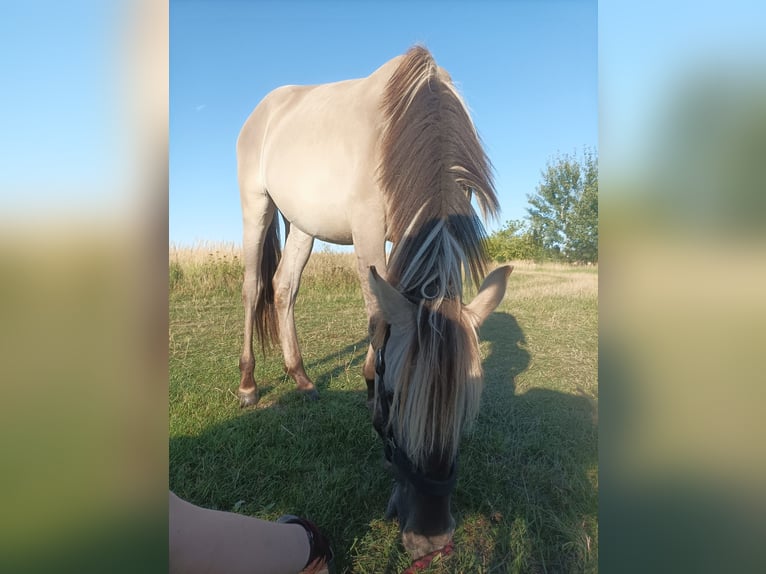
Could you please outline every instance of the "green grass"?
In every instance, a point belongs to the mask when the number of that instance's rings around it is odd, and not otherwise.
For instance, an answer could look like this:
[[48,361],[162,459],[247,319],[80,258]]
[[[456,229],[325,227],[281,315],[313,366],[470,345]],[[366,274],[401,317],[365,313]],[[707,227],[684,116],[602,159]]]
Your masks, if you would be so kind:
[[[382,467],[382,448],[370,422],[361,367],[366,351],[366,318],[351,255],[315,254],[307,269],[296,309],[296,322],[307,371],[315,380],[322,398],[314,403],[303,400],[282,370],[281,355],[276,351],[258,360],[256,374],[262,396],[257,409],[239,410],[236,394],[243,314],[240,301],[241,268],[238,257],[209,255],[197,261],[171,257],[170,330],[170,487],[179,495],[199,505],[270,519],[285,513],[300,514],[314,520],[333,542],[339,572],[402,572],[410,562],[399,541],[397,524],[383,519],[392,481]],[[433,564],[426,572],[493,572],[544,573],[596,572],[598,555],[597,366],[597,268],[519,264],[511,276],[505,300],[480,330],[486,382],[480,417],[461,444],[458,483],[451,505],[457,524],[454,555]]]

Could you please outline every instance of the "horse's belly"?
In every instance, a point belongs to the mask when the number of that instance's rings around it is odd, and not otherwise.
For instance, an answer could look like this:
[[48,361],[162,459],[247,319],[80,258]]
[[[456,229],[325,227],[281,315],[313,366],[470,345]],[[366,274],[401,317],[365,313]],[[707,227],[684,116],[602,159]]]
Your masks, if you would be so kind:
[[286,218],[294,225],[306,233],[314,237],[327,242],[344,245],[349,245],[353,243],[352,232],[347,220],[343,217],[339,217],[337,212],[325,211],[316,209],[310,212],[311,208],[310,206],[296,214],[283,212]]
[[329,138],[316,142],[294,142],[292,146],[280,146],[281,153],[270,153],[265,166],[265,181],[268,192],[279,209],[290,222],[305,232],[324,241],[340,244],[351,244],[354,223],[351,219],[359,216],[359,205],[377,205],[379,200],[374,182],[373,168],[349,145],[342,145]]
[[331,243],[348,245],[353,243],[351,225],[348,217],[347,202],[342,198],[315,186],[306,186],[276,194],[270,189],[269,191],[276,204],[287,220],[309,235]]

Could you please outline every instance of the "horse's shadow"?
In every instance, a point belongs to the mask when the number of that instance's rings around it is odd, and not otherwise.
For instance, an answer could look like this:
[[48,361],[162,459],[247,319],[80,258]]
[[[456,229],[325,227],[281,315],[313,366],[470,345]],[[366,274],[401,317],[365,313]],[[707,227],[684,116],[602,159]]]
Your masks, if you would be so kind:
[[489,343],[489,352],[483,363],[485,379],[485,386],[492,387],[496,384],[503,384],[505,389],[513,393],[515,389],[515,378],[529,367],[530,356],[526,348],[526,338],[520,326],[512,315],[502,312],[495,312],[488,317],[480,329],[480,339]]
[[[316,377],[315,383],[321,388],[327,386],[332,379],[337,377],[350,368],[358,370],[354,373],[360,377],[362,376],[362,366],[369,345],[369,341],[366,337],[359,340],[342,348],[337,351],[309,361],[307,361],[306,368],[309,374]],[[333,369],[319,373],[326,365],[331,364],[343,356],[344,364],[338,365]]]
[[[485,379],[481,410],[473,431],[462,441],[459,483],[452,503],[457,520],[471,522],[473,530],[491,538],[493,529],[502,524],[511,531],[511,536],[499,536],[494,541],[494,563],[511,561],[518,550],[510,540],[514,530],[535,532],[527,539],[533,544],[538,540],[562,539],[567,533],[582,528],[583,515],[597,513],[597,495],[594,482],[589,475],[595,468],[597,460],[597,435],[595,405],[588,397],[542,388],[518,388],[517,377],[530,368],[531,358],[524,333],[514,317],[508,313],[498,312],[488,317],[481,329],[481,339],[489,348],[483,364]],[[568,572],[583,555],[576,549],[563,550],[557,555],[547,555],[544,548],[531,548],[529,554],[538,554],[547,571]],[[555,516],[557,520],[544,520],[540,516]],[[529,569],[535,571],[539,565],[528,564]]]
[[[334,352],[318,357],[304,358],[305,368],[315,385],[320,395],[329,390],[332,381],[348,373],[352,377],[362,380],[362,370],[369,343],[368,338],[363,338]],[[260,395],[264,399],[254,408],[258,409],[269,408],[276,404],[292,403],[302,400],[308,400],[307,395],[298,391],[289,375],[283,373],[280,377],[274,378],[267,377],[259,382],[258,387]],[[285,386],[292,388],[294,392],[282,393],[275,399],[266,398],[271,392],[279,389],[284,390]]]

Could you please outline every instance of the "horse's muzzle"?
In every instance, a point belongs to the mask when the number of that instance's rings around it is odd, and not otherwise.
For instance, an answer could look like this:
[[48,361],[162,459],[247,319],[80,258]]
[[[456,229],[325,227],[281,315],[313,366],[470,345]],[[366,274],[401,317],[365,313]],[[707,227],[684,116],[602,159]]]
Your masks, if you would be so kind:
[[414,561],[431,553],[441,549],[448,545],[451,540],[454,533],[454,527],[447,532],[443,534],[431,536],[427,536],[410,531],[406,531],[402,533],[402,544]]

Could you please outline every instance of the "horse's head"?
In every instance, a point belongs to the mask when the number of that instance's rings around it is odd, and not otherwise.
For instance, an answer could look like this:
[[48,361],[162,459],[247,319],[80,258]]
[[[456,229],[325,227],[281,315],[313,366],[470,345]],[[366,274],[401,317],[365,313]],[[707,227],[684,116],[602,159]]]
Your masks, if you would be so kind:
[[388,506],[387,517],[398,516],[404,546],[414,559],[446,546],[456,527],[450,511],[450,497],[456,483],[458,446],[461,433],[477,415],[482,389],[482,374],[477,329],[502,300],[512,267],[506,265],[487,275],[474,301],[464,306],[458,297],[434,301],[427,298],[418,299],[405,296],[378,275],[374,267],[370,269],[370,286],[380,308],[383,321],[378,324],[372,341],[377,351],[373,424],[383,440],[385,457],[392,468],[396,481]]

